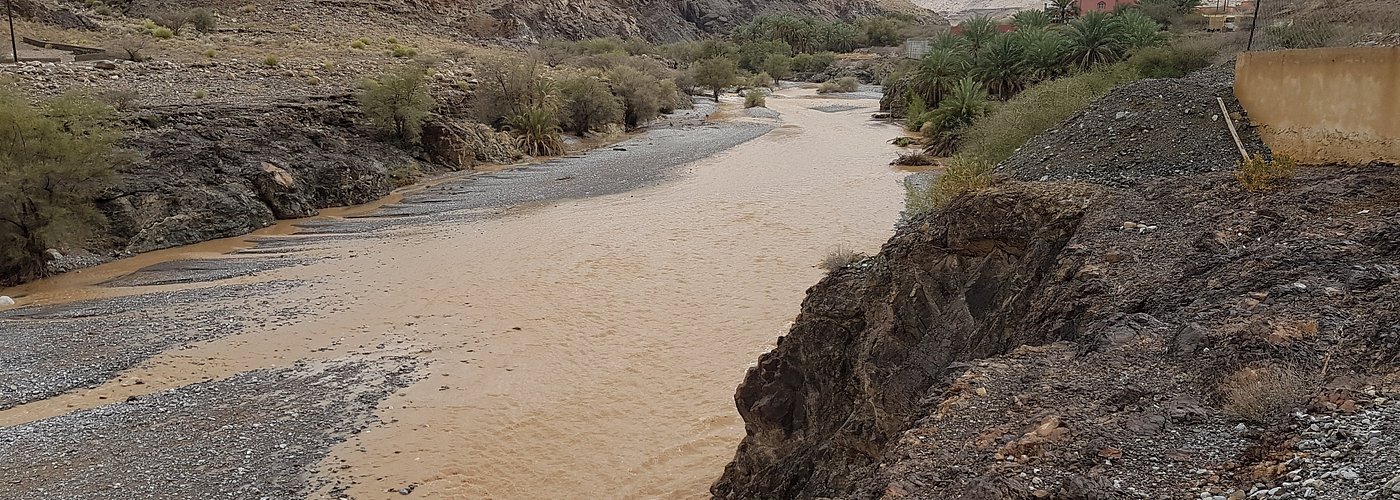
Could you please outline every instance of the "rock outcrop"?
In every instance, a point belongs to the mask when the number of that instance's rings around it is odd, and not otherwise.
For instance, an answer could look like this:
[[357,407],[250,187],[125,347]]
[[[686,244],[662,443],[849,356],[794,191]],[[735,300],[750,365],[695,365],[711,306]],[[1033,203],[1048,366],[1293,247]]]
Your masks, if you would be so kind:
[[[394,172],[420,163],[403,150],[376,142],[355,127],[353,100],[347,97],[326,97],[264,105],[177,106],[145,110],[123,146],[146,155],[119,171],[117,184],[98,200],[111,225],[95,250],[99,253],[130,254],[242,234],[287,219],[316,215],[319,208],[365,203],[383,197],[394,188]],[[438,168],[426,163],[420,168],[432,171]]]
[[[1271,191],[1245,191],[1225,167],[1238,157],[1232,140],[1213,135],[1209,92],[1168,107],[1158,101],[1178,91],[1213,90],[1199,79],[1142,82],[1114,92],[1001,164],[1009,180],[904,223],[879,254],[832,273],[812,288],[789,334],[749,372],[734,397],[748,434],[712,491],[716,498],[1116,499],[1121,498],[1359,498],[1391,489],[1400,441],[1386,430],[1400,428],[1400,318],[1392,304],[1400,294],[1400,171],[1393,166],[1304,168]],[[1139,140],[1103,141],[1071,137],[1094,120],[1131,124],[1112,133]],[[1142,139],[1145,119],[1160,137]],[[1172,140],[1181,126],[1199,136]]]

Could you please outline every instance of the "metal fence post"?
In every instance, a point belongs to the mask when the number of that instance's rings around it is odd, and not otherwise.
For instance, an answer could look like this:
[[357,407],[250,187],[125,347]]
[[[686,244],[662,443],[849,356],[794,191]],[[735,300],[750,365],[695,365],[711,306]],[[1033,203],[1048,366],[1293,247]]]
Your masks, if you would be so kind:
[[1246,51],[1252,51],[1252,44],[1259,21],[1259,17],[1260,7],[1264,0],[1255,0],[1255,7],[1253,17],[1251,21],[1251,27],[1248,41]]

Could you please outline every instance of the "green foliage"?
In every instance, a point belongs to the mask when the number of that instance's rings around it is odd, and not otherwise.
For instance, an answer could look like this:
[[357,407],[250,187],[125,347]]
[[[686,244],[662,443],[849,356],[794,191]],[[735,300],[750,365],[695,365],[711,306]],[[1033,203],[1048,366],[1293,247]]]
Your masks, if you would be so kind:
[[498,127],[502,125],[506,118],[528,109],[545,107],[550,93],[550,85],[541,76],[541,66],[532,60],[512,57],[497,57],[482,60],[478,65],[479,82],[472,103],[472,111],[478,121]]
[[766,40],[783,41],[798,53],[811,53],[825,51],[845,52],[859,47],[863,34],[860,28],[850,23],[834,22],[807,16],[781,15],[779,16],[761,16],[746,24],[735,28],[731,35],[733,39],[742,42]]
[[779,83],[783,80],[789,78],[792,72],[793,58],[783,54],[774,54],[768,56],[763,62],[761,66],[761,71],[768,74],[775,82]]
[[820,85],[818,89],[818,93],[843,93],[854,92],[859,89],[859,81],[853,77],[843,77],[838,79],[825,82]]
[[659,82],[660,94],[660,111],[668,114],[678,109],[690,109],[695,106],[689,94],[673,79],[666,79]]
[[693,66],[691,71],[695,80],[700,87],[710,89],[716,102],[718,102],[720,93],[734,84],[738,77],[737,67],[735,61],[725,58],[714,57],[696,62]]
[[1129,59],[1128,63],[1144,78],[1179,78],[1199,69],[1209,66],[1216,53],[1206,48],[1189,46],[1185,47],[1174,46],[1172,47],[1157,47],[1140,50]]
[[1052,22],[1051,17],[1043,10],[1027,10],[1015,13],[1012,18],[1012,24],[1016,27],[1017,31],[1048,28]]
[[357,50],[366,48],[366,43],[360,40],[356,40],[350,43],[350,47]]
[[1166,41],[1165,34],[1160,31],[1161,27],[1157,22],[1138,10],[1132,8],[1115,17],[1126,51],[1133,52],[1143,49],[1163,45]]
[[280,58],[275,55],[267,55],[263,60],[263,65],[270,67],[276,67],[280,65]]
[[612,91],[621,101],[624,107],[624,124],[629,128],[634,128],[644,123],[655,119],[659,114],[663,98],[660,81],[632,67],[624,66],[613,69],[607,74],[611,83]]
[[924,186],[920,186],[911,180],[905,180],[905,208],[903,216],[908,218],[946,206],[960,195],[984,190],[995,184],[996,178],[993,173],[994,163],[968,155],[959,155],[948,159],[945,163],[945,168],[938,178]]
[[937,106],[952,86],[968,74],[971,64],[965,52],[956,48],[939,47],[933,49],[921,59],[918,65],[912,74],[913,92],[922,96],[925,101],[933,106]]
[[965,128],[987,112],[989,106],[987,89],[971,77],[960,80],[953,88],[951,92],[928,116],[928,120],[922,128],[927,142],[926,152],[936,156],[947,156],[958,149]]
[[894,46],[903,42],[900,21],[890,17],[879,16],[859,20],[858,25],[862,31],[863,41],[870,46]]
[[405,143],[417,142],[424,122],[436,104],[429,93],[425,70],[417,66],[406,66],[395,71],[364,82],[358,98],[360,109],[378,131]]
[[411,58],[417,56],[417,50],[414,48],[396,43],[391,46],[388,52],[391,56],[398,58]]
[[745,108],[766,107],[766,100],[767,92],[760,89],[750,89],[745,96]]
[[908,103],[906,107],[906,120],[905,129],[911,131],[917,131],[921,130],[928,117],[926,116],[929,111],[926,101],[922,96],[916,93],[911,93],[908,98]]
[[737,62],[740,68],[755,72],[764,70],[764,62],[770,57],[775,55],[788,56],[792,53],[792,49],[787,43],[780,41],[761,40],[747,42],[739,46],[739,53]]
[[767,72],[761,72],[751,76],[748,83],[748,87],[757,88],[770,88],[774,86],[774,80]]
[[122,133],[112,122],[112,108],[83,94],[71,93],[34,105],[16,89],[0,86],[0,282],[12,282],[40,277],[45,273],[45,253],[47,249],[80,244],[104,219],[94,204],[96,197],[107,185],[119,160],[114,148]]
[[962,36],[966,45],[971,52],[975,54],[987,43],[993,40],[998,34],[997,23],[989,17],[979,15],[966,20],[960,26],[963,31]]
[[188,18],[197,31],[204,33],[211,33],[217,31],[217,19],[213,12],[204,8],[197,8],[188,11]]
[[1063,62],[1067,48],[1067,42],[1059,30],[1039,29],[1029,29],[1014,34],[1022,47],[1022,60],[1026,77],[1029,82],[1039,82],[1060,76],[1068,69]]
[[1052,11],[1055,17],[1060,24],[1065,24],[1071,19],[1078,16],[1079,12],[1077,0],[1052,0]]
[[1293,178],[1297,164],[1292,158],[1281,154],[1275,155],[1271,160],[1267,160],[1261,155],[1255,154],[1247,161],[1238,161],[1235,176],[1237,180],[1247,191],[1265,191],[1270,190],[1277,186],[1281,181]]
[[1030,139],[1057,125],[1086,106],[1091,101],[1105,94],[1114,87],[1135,80],[1137,76],[1131,69],[1120,65],[1106,67],[1072,76],[1043,82],[1024,91],[975,122],[963,136],[962,151],[995,163],[1003,161]]
[[824,71],[830,67],[836,60],[836,55],[831,52],[820,52],[818,53],[804,53],[796,55],[792,59],[792,69],[797,72],[802,73],[819,73]]
[[583,54],[592,55],[614,54],[625,55],[629,55],[624,43],[621,39],[614,37],[588,39],[578,42],[578,47]]
[[986,85],[992,93],[1002,99],[1008,99],[1022,88],[1028,79],[1023,58],[1023,50],[1016,37],[1008,35],[998,35],[989,41],[977,55],[971,74]]
[[151,31],[152,36],[159,39],[170,39],[174,37],[174,33],[171,29],[164,27],[158,27]]
[[515,136],[522,151],[534,156],[554,156],[566,152],[560,134],[554,113],[544,107],[537,107],[524,110],[510,116],[506,121],[506,129]]
[[622,100],[612,94],[608,87],[596,78],[589,76],[579,76],[560,82],[559,93],[562,103],[563,125],[579,136],[586,136],[590,130],[598,129],[609,123],[622,123],[624,116],[624,106]]
[[1088,69],[1098,65],[1114,62],[1120,59],[1125,51],[1124,35],[1115,19],[1108,14],[1101,12],[1089,12],[1082,17],[1069,23],[1069,28],[1066,32],[1068,48],[1067,60],[1081,69]]

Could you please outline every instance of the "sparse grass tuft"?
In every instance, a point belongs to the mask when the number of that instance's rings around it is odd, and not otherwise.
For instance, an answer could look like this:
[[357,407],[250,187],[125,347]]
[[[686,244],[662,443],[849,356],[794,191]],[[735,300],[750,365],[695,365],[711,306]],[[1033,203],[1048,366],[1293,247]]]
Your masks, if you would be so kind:
[[859,87],[859,81],[853,77],[845,77],[825,82],[820,85],[818,89],[818,93],[826,94],[827,93],[844,93],[857,91]]
[[203,89],[198,89],[193,92],[193,98],[198,99],[202,99],[206,98],[208,94],[207,90]]
[[1297,165],[1293,159],[1285,155],[1275,155],[1272,160],[1267,160],[1261,155],[1255,154],[1247,161],[1238,161],[1235,177],[1246,190],[1253,191],[1267,191],[1276,186],[1280,181],[1290,179],[1294,176]]
[[217,51],[211,48],[205,50],[202,54],[205,58],[212,59],[217,56]]
[[356,40],[350,43],[350,47],[358,50],[366,48],[367,44],[361,40]]
[[410,58],[415,57],[418,53],[416,49],[411,47],[399,44],[394,44],[390,47],[389,54],[397,58]]
[[1306,379],[1295,372],[1284,367],[1269,365],[1269,366],[1241,369],[1230,376],[1222,383],[1220,390],[1225,399],[1224,404],[1225,410],[1236,417],[1260,424],[1274,423],[1287,417],[1291,411],[1305,403],[1310,392]]
[[107,104],[117,111],[126,111],[131,109],[132,105],[140,96],[138,92],[134,90],[123,90],[114,89],[101,92],[96,95],[98,99]]
[[158,27],[150,31],[153,37],[160,39],[170,39],[174,37],[174,33],[171,29],[164,27]]
[[1005,160],[1030,139],[1054,127],[1083,108],[1091,101],[1119,85],[1135,80],[1138,76],[1132,69],[1120,64],[1042,83],[1029,88],[974,122],[962,137],[962,151],[995,163]]
[[263,65],[270,67],[278,67],[280,64],[280,57],[273,55],[267,55],[263,60]]
[[962,194],[984,190],[995,184],[996,179],[993,173],[994,163],[968,155],[957,155],[947,160],[942,174],[935,180],[924,186],[919,186],[911,181],[906,180],[905,216],[908,217],[946,206],[953,200]]
[[853,263],[862,259],[862,255],[843,245],[840,245],[828,252],[819,264],[820,268],[827,271],[834,271],[845,267]]

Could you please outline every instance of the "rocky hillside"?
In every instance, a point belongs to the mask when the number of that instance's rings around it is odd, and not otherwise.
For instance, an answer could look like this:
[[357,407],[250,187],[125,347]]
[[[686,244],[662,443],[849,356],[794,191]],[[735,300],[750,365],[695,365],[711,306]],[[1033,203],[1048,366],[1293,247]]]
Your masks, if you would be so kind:
[[[1400,319],[1389,305],[1400,293],[1400,176],[1395,166],[1306,168],[1275,192],[1245,192],[1228,173],[1208,169],[1144,170],[1127,184],[1119,171],[1060,180],[1036,164],[1036,173],[1011,171],[1012,180],[907,222],[877,255],[832,273],[812,289],[790,333],[750,371],[735,397],[748,434],[712,491],[717,498],[1119,499],[1126,498],[1389,498],[1400,493],[1396,396],[1400,391]],[[1077,168],[1076,158],[1046,159],[1052,170]],[[1229,157],[1230,149],[1197,153]]]

